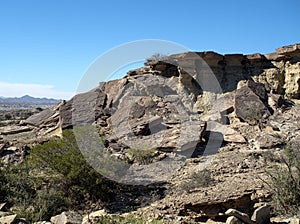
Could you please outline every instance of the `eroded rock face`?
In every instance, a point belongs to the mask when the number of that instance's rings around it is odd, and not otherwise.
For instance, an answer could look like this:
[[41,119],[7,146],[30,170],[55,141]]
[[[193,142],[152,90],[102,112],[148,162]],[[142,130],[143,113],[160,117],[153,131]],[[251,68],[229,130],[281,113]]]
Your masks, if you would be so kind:
[[[45,141],[54,136],[61,136],[62,130],[74,126],[95,125],[105,140],[105,147],[112,153],[116,153],[125,159],[128,148],[154,148],[162,152],[185,151],[192,151],[202,144],[207,121],[214,121],[224,125],[230,125],[233,119],[226,115],[233,112],[240,120],[254,125],[266,119],[283,105],[283,97],[299,98],[299,90],[300,58],[299,45],[293,45],[277,49],[275,53],[266,55],[258,54],[247,55],[237,54],[229,54],[223,55],[213,52],[189,52],[168,56],[165,61],[149,61],[145,63],[146,67],[131,71],[122,79],[102,83],[95,89],[75,96],[68,102],[63,101],[55,107],[43,111],[30,117],[20,125],[3,129],[0,134],[4,141],[12,142],[16,139],[21,139],[22,144],[33,144]],[[245,142],[242,136],[234,136],[237,131],[225,126],[221,137],[230,142]],[[260,147],[273,147],[273,140],[260,138],[258,140]],[[215,79],[210,78],[215,75]],[[217,83],[212,83],[214,79]]]
[[[212,52],[189,52],[170,56],[167,62],[159,61],[146,62],[147,67],[131,71],[124,78],[103,83],[93,90],[74,96],[69,102],[62,102],[55,107],[43,111],[14,126],[0,128],[0,156],[8,162],[20,161],[24,159],[26,149],[21,146],[30,145],[49,140],[52,136],[60,136],[64,129],[86,126],[94,128],[101,139],[107,157],[115,157],[131,165],[128,171],[134,174],[135,180],[139,184],[145,181],[144,177],[161,181],[169,180],[175,192],[140,213],[158,212],[166,216],[182,217],[186,222],[213,219],[226,221],[228,215],[233,216],[237,213],[225,213],[227,209],[236,209],[244,213],[236,219],[231,218],[230,223],[241,221],[251,223],[249,216],[253,209],[253,204],[270,198],[260,180],[266,178],[263,174],[266,168],[271,168],[267,153],[271,150],[278,152],[286,142],[300,146],[300,122],[299,105],[292,106],[286,103],[285,98],[299,98],[299,73],[300,69],[299,44],[278,49],[275,53],[266,55],[258,54],[247,55],[237,54],[223,55]],[[151,151],[150,158],[142,158],[142,162],[132,156],[132,150],[143,152]],[[212,177],[206,180],[213,182],[201,187],[198,181],[207,177],[199,174],[203,167],[205,172],[210,172]],[[53,218],[63,223],[72,218],[67,212]],[[221,89],[206,80],[211,75],[215,75]],[[163,165],[159,162],[164,160],[175,162]],[[116,164],[108,163],[109,168],[114,169]],[[196,183],[190,180],[196,175]],[[253,220],[259,220],[258,212]],[[173,171],[177,171],[176,176],[170,175]],[[87,136],[84,140],[89,141],[91,136]],[[208,66],[202,66],[205,62]],[[193,159],[189,157],[201,157]]]
[[[105,134],[110,142],[119,142],[132,148],[137,148],[141,147],[148,148],[156,148],[162,151],[175,151],[188,150],[196,147],[201,141],[202,128],[203,124],[200,120],[198,115],[191,115],[192,111],[184,105],[180,97],[182,94],[179,93],[178,87],[180,84],[165,77],[148,75],[128,78],[127,83],[121,90],[123,94],[118,103],[115,103],[111,109],[112,115],[108,120],[108,125],[106,129]],[[194,122],[189,122],[192,117]]]

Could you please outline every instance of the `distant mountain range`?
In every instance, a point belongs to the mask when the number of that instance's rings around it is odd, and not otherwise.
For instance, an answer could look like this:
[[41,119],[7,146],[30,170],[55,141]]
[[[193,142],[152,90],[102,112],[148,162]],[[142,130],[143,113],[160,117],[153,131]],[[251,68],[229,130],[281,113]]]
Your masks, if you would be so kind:
[[57,99],[41,98],[37,98],[27,95],[25,95],[21,97],[0,97],[0,103],[3,104],[42,104],[40,105],[47,104],[56,104],[60,102],[62,100]]

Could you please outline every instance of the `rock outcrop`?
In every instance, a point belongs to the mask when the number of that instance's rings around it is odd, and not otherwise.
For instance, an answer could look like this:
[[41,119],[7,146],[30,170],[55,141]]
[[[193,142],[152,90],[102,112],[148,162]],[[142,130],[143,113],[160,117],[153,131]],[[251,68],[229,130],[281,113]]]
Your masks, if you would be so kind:
[[[78,129],[77,143],[85,146],[81,153],[92,155],[94,164],[99,165],[103,159],[114,158],[106,161],[110,170],[117,168],[113,162],[117,160],[125,163],[120,172],[130,173],[137,183],[127,178],[118,181],[131,184],[144,184],[168,181],[172,189],[170,194],[156,203],[137,211],[138,214],[152,214],[159,217],[170,217],[172,223],[218,220],[229,223],[267,223],[269,219],[269,206],[255,210],[253,204],[267,202],[271,198],[261,179],[266,178],[264,172],[274,161],[269,159],[269,149],[275,154],[287,143],[300,144],[300,119],[299,108],[300,88],[300,44],[278,48],[275,53],[246,55],[240,54],[231,54],[223,55],[213,52],[188,52],[169,56],[162,61],[146,61],[145,67],[130,71],[122,79],[101,83],[95,89],[76,95],[69,101],[63,101],[55,107],[47,109],[14,126],[0,128],[0,156],[7,162],[16,162],[24,160],[28,147],[61,136],[63,130],[73,128],[76,133]],[[72,213],[63,213],[51,219],[54,224],[58,220],[63,223],[70,219]],[[76,224],[81,222],[82,216],[76,216]],[[97,144],[89,144],[97,138]],[[175,217],[181,217],[176,222]]]
[[[145,63],[146,67],[130,71],[123,79],[110,81],[106,83],[102,83],[96,88],[86,93],[76,95],[73,99],[67,102],[62,102],[51,109],[47,109],[28,118],[21,126],[1,131],[0,136],[8,135],[18,137],[18,139],[34,139],[38,142],[55,135],[61,135],[61,131],[66,128],[70,128],[74,125],[93,124],[100,126],[100,132],[109,139],[108,144],[118,142],[123,148],[124,138],[130,134],[130,142],[138,146],[141,141],[146,142],[150,135],[156,138],[160,137],[159,144],[155,144],[150,140],[147,144],[151,147],[156,147],[165,150],[170,149],[179,150],[187,143],[169,139],[170,135],[176,140],[174,133],[179,131],[181,126],[188,124],[188,120],[192,120],[191,124],[199,127],[203,126],[200,121],[200,117],[197,113],[208,113],[209,108],[211,113],[215,110],[215,115],[229,113],[232,107],[231,99],[222,99],[224,93],[236,91],[235,96],[235,111],[238,117],[245,121],[250,121],[254,115],[259,119],[268,116],[273,113],[270,109],[283,104],[275,95],[299,99],[300,95],[300,44],[277,48],[275,53],[263,55],[259,54],[246,55],[238,54],[229,54],[223,55],[213,52],[189,52],[172,55],[161,61],[149,61]],[[214,85],[207,87],[204,78],[210,76],[215,76],[221,88],[221,92]],[[200,143],[201,131],[193,136],[195,144]],[[242,87],[238,88],[239,83],[245,83]],[[153,121],[154,116],[162,118]],[[222,120],[222,116],[217,119]],[[141,140],[136,140],[141,136]]]

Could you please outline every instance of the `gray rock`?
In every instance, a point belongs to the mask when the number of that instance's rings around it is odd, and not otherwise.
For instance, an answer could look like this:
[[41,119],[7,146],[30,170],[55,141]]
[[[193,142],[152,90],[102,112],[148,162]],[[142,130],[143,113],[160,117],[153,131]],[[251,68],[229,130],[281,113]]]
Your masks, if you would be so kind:
[[263,135],[259,136],[255,139],[257,144],[258,148],[263,149],[269,149],[274,148],[278,146],[280,146],[284,144],[284,139],[266,133]]
[[12,125],[12,126],[1,127],[0,130],[0,134],[3,135],[8,135],[17,134],[25,132],[28,132],[32,130],[32,128],[25,126]]
[[254,82],[254,81],[249,80],[246,82],[246,86],[252,90],[264,103],[267,102],[268,97],[267,92],[265,88],[264,84],[258,82]]
[[220,135],[223,139],[220,139],[221,142],[223,140],[227,142],[242,143],[246,143],[246,141],[244,137],[239,133],[233,129],[226,125],[223,125],[217,122],[213,121],[209,121],[208,123],[207,121],[207,130],[209,131],[218,132],[222,134],[222,136]]
[[270,207],[267,205],[263,205],[265,206],[262,206],[256,209],[253,214],[251,218],[251,220],[255,222],[257,224],[266,224],[270,223]]
[[101,91],[99,87],[85,93],[82,93],[75,96],[69,101],[61,106],[59,109],[61,126],[63,129],[72,127],[76,125],[82,126],[83,125],[90,125],[96,121],[94,120],[98,117],[101,110],[106,104],[106,95]]
[[38,113],[31,116],[22,123],[27,124],[38,126],[46,122],[44,121],[52,117],[55,113],[55,111],[50,108],[48,108]]
[[11,224],[15,222],[17,215],[10,215],[6,216],[0,217],[0,223],[3,224]]
[[231,216],[227,218],[226,223],[227,224],[243,224],[243,222],[241,220],[234,216]]
[[252,124],[258,123],[261,119],[266,118],[271,115],[268,109],[265,104],[267,99],[266,92],[262,84],[260,83],[256,83],[252,81],[247,81],[245,85],[238,89],[237,90],[236,92],[234,105],[235,111],[236,116],[242,120]]
[[241,212],[235,209],[229,209],[224,213],[229,216],[233,216],[239,219],[243,222],[247,224],[254,224],[256,223],[252,221],[247,214]]
[[75,212],[64,212],[59,215],[52,217],[51,218],[51,223],[56,224],[81,224],[82,222],[82,216]]

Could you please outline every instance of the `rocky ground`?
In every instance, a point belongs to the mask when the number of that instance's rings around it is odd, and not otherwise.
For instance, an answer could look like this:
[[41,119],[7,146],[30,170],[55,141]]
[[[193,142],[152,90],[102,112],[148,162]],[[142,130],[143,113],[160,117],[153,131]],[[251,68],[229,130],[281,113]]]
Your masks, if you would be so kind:
[[[87,217],[81,212],[65,212],[51,219],[51,223],[95,223],[105,217],[112,217],[117,213],[124,217],[133,215],[150,218],[139,222],[149,222],[153,219],[161,219],[166,223],[190,223],[213,222],[240,223],[269,223],[271,216],[277,216],[272,203],[272,190],[267,184],[270,176],[266,174],[280,162],[286,145],[292,145],[295,149],[299,149],[300,137],[300,44],[278,48],[275,53],[246,55],[237,54],[229,55],[221,55],[214,52],[187,53],[172,55],[164,61],[147,61],[146,67],[131,71],[123,79],[102,83],[96,88],[86,93],[77,95],[69,101],[64,101],[50,109],[46,109],[18,123],[0,128],[0,151],[2,160],[6,162],[19,163],[23,161],[33,145],[41,143],[61,134],[64,129],[74,129],[79,148],[89,162],[95,164],[103,164],[103,158],[110,158],[109,163],[101,167],[100,173],[122,185],[134,186],[124,195]],[[0,223],[12,223],[16,216],[0,211]],[[138,194],[146,189],[147,185],[154,187],[159,183],[162,190],[157,193]],[[281,222],[300,223],[298,218],[289,219],[277,217],[272,217],[273,222]],[[75,131],[85,126],[92,127],[84,131]],[[111,165],[116,161],[124,161],[116,166]],[[100,136],[100,141],[94,141]]]

